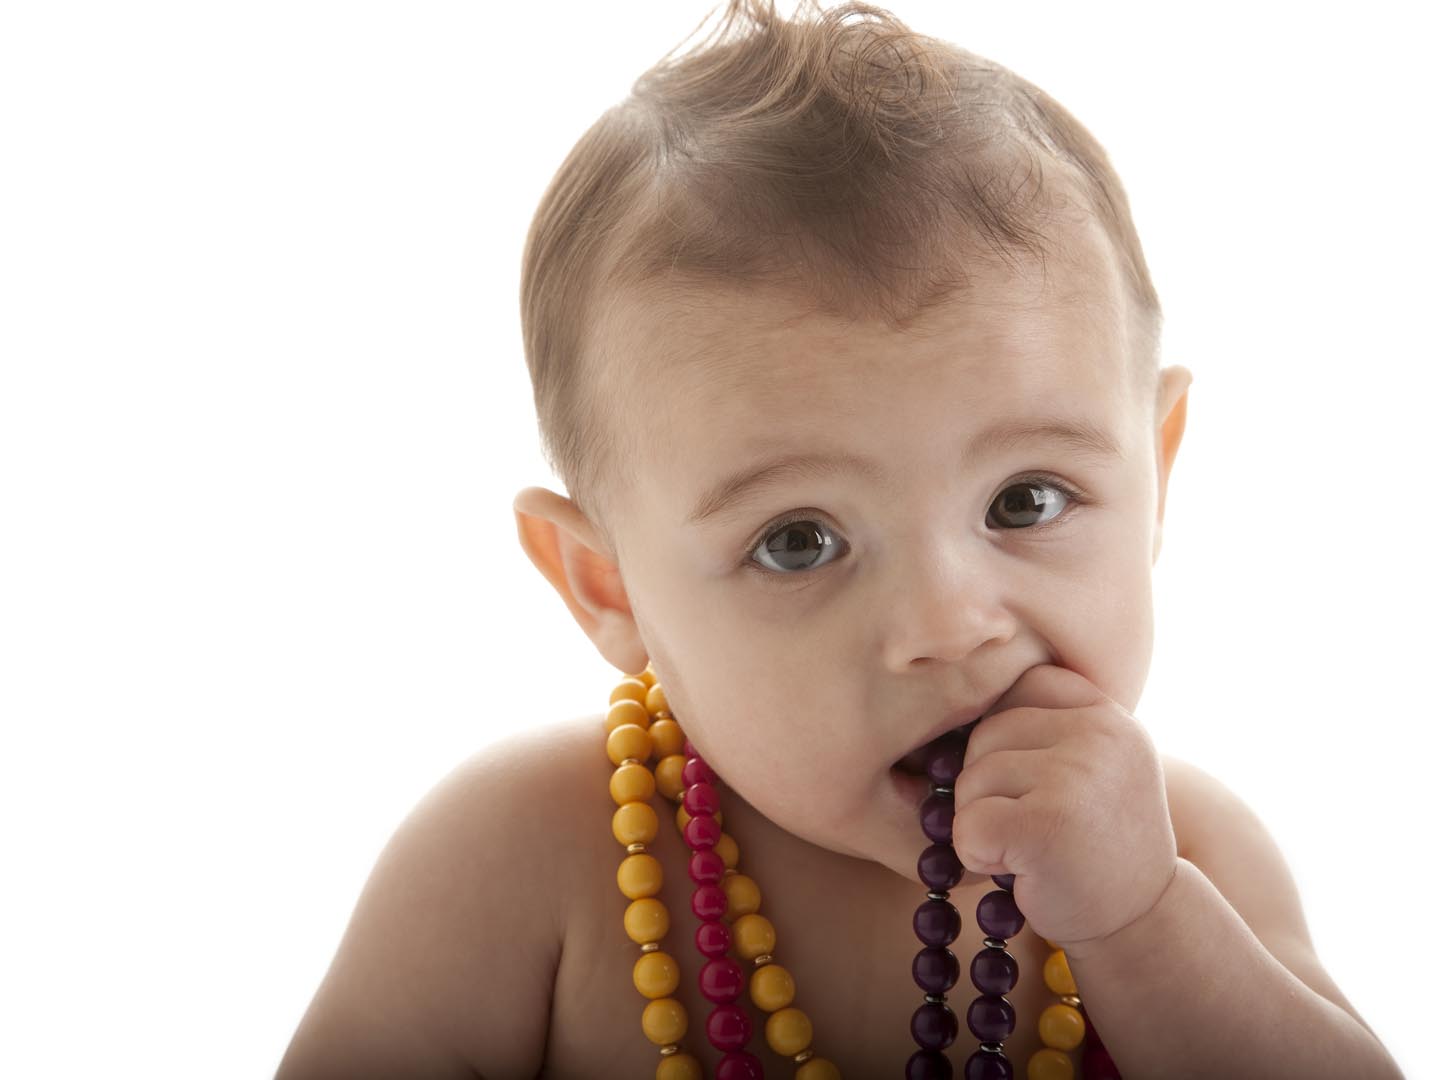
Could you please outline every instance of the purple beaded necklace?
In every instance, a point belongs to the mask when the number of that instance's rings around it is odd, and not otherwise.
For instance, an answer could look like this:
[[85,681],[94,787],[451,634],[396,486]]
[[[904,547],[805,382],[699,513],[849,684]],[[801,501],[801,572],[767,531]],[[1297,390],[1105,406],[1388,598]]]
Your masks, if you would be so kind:
[[[926,996],[911,1018],[911,1033],[919,1048],[906,1063],[906,1080],[952,1080],[952,1066],[942,1050],[957,1039],[959,1018],[946,1003],[946,994],[959,980],[959,960],[947,946],[957,938],[962,924],[958,910],[948,902],[949,890],[960,882],[964,868],[952,845],[954,809],[953,785],[961,770],[973,722],[960,729],[952,740],[942,740],[930,754],[925,767],[932,786],[919,811],[922,830],[932,844],[920,854],[917,869],[922,882],[931,890],[913,916],[914,933],[924,946],[912,962],[912,977]],[[1025,922],[1012,896],[1014,875],[991,876],[998,888],[979,899],[976,922],[985,933],[985,948],[973,958],[970,969],[971,982],[981,993],[967,1010],[967,1025],[982,1042],[965,1064],[965,1080],[1013,1080],[1013,1067],[1003,1050],[1003,1041],[1015,1028],[1016,1013],[1004,996],[1018,984],[1019,965],[1007,949],[1007,939],[1018,934]]]
[[[947,1003],[946,993],[959,981],[959,960],[947,947],[960,935],[961,917],[949,900],[949,890],[959,883],[965,869],[953,847],[953,785],[963,766],[969,735],[979,720],[939,738],[927,755],[925,768],[932,786],[919,811],[922,830],[931,843],[919,856],[917,872],[929,891],[913,916],[913,930],[924,947],[913,957],[912,976],[925,998],[911,1017],[911,1034],[919,1047],[905,1063],[905,1080],[953,1080],[953,1066],[943,1050],[956,1041],[960,1020]],[[984,948],[971,960],[970,981],[980,993],[967,1009],[966,1024],[981,1043],[964,1064],[964,1080],[1014,1080],[1014,1067],[1003,1051],[1003,1040],[1015,1030],[1016,1012],[1005,996],[1019,983],[1019,964],[1007,949],[1007,940],[1020,932],[1026,922],[1013,897],[1014,875],[991,875],[998,888],[979,899],[976,911],[976,923],[985,933]],[[719,804],[714,773],[686,738],[684,745],[684,803],[712,821]],[[764,1078],[760,1060],[742,1049],[749,1039],[750,1025],[741,1012],[738,1027],[718,1040],[708,1024],[712,1044],[726,1053],[718,1076],[723,1080],[743,1077]],[[1121,1080],[1092,1025],[1087,1024],[1090,1041],[1083,1063],[1083,1080]],[[697,938],[702,953],[713,958],[716,950]]]

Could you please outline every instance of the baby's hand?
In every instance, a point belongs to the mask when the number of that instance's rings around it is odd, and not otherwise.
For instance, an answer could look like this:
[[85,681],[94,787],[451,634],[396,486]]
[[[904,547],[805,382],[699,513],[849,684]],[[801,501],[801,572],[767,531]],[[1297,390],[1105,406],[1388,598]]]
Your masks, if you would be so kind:
[[968,871],[984,874],[1015,874],[1012,894],[1034,932],[1061,948],[1076,945],[1092,948],[1147,913],[1166,889],[1178,867],[1178,854],[1168,807],[1163,767],[1148,733],[1132,715],[1077,672],[1049,664],[1030,668],[971,730],[962,769],[954,784],[953,848]]

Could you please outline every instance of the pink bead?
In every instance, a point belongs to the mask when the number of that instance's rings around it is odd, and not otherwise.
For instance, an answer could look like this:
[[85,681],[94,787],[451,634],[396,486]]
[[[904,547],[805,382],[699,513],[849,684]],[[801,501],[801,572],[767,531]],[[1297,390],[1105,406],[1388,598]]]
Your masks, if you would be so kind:
[[736,1001],[745,985],[744,971],[736,960],[728,956],[722,956],[708,961],[701,969],[697,982],[703,996],[712,1003],[728,1005]]
[[751,1038],[752,1026],[750,1019],[743,1009],[734,1005],[720,1005],[711,1011],[706,1023],[706,1032],[713,1046],[723,1051],[741,1050]]
[[692,758],[686,762],[682,769],[682,782],[684,786],[690,786],[700,782],[713,783],[715,779],[715,774],[705,762],[698,758]]
[[714,814],[719,808],[718,794],[712,785],[706,782],[700,782],[685,789],[683,801],[686,811],[693,816],[698,816],[702,814]]
[[690,818],[685,825],[683,834],[687,845],[693,849],[702,849],[713,848],[718,841],[722,833],[720,824],[710,815],[702,815]]
[[716,1080],[763,1080],[764,1076],[763,1067],[758,1058],[751,1054],[743,1052],[725,1054],[716,1067]]
[[1120,1080],[1120,1074],[1112,1058],[1103,1046],[1087,1045],[1082,1056],[1082,1080]]
[[713,958],[723,956],[731,946],[732,936],[729,926],[720,920],[703,921],[697,929],[695,937],[697,948],[702,955]]
[[692,853],[689,864],[689,876],[696,885],[716,884],[720,881],[726,868],[722,857],[712,849],[702,849]]
[[692,912],[701,920],[717,920],[724,916],[728,908],[728,897],[718,885],[700,885],[693,891],[691,899]]
[[699,758],[698,752],[690,740],[686,738],[683,745],[682,752],[686,759]]

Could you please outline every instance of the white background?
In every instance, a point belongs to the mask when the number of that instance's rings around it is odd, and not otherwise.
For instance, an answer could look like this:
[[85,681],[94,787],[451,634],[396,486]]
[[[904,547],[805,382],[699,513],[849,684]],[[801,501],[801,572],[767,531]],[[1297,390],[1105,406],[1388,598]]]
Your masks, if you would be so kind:
[[[601,709],[618,674],[601,659],[517,544],[510,499],[529,483],[559,488],[541,462],[519,332],[517,282],[524,232],[545,184],[578,136],[642,71],[700,24],[709,4],[7,3],[0,21],[0,823],[7,883],[0,892],[0,1073],[9,1076],[255,1077],[271,1074],[330,959],[367,872],[396,823],[447,770],[497,736]],[[1139,715],[1163,751],[1197,762],[1254,806],[1288,856],[1322,962],[1408,1072],[1433,1059],[1434,898],[1427,891],[1435,848],[1435,506],[1436,295],[1432,43],[1408,5],[963,4],[902,0],[894,10],[913,27],[1003,62],[1058,98],[1098,135],[1124,179],[1167,318],[1164,358],[1196,373],[1156,577],[1157,646]]]

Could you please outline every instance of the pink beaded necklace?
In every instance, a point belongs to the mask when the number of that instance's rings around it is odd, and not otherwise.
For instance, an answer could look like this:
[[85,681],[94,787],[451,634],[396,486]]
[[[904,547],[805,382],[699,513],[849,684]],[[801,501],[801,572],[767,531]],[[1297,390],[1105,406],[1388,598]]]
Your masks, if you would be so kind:
[[[813,1028],[807,1014],[794,1006],[795,980],[774,958],[775,929],[759,912],[760,892],[754,881],[737,870],[739,847],[722,829],[716,776],[686,739],[650,666],[640,673],[626,676],[613,689],[605,721],[607,755],[616,767],[608,787],[617,806],[611,832],[627,853],[617,871],[617,884],[630,903],[624,915],[625,931],[642,948],[633,970],[635,988],[649,1000],[641,1016],[642,1032],[661,1049],[655,1080],[703,1080],[700,1062],[680,1045],[689,1028],[686,1009],[674,996],[680,980],[679,964],[660,945],[669,929],[669,913],[658,897],[663,880],[661,863],[646,850],[658,833],[658,816],[649,803],[657,790],[677,804],[676,824],[691,851],[692,909],[701,922],[695,940],[704,962],[698,987],[713,1007],[704,1028],[711,1045],[724,1053],[716,1070],[717,1080],[757,1080],[764,1076],[760,1059],[744,1050],[752,1035],[752,1021],[737,1001],[746,981],[744,970],[730,952],[754,965],[748,982],[752,1003],[769,1014],[763,1028],[771,1050],[796,1062],[795,1080],[839,1080],[839,1068],[812,1050]],[[925,997],[911,1018],[911,1034],[919,1048],[905,1063],[906,1080],[952,1080],[953,1068],[944,1051],[957,1038],[959,1022],[945,995],[959,979],[959,959],[946,947],[960,935],[960,915],[947,898],[965,871],[951,844],[954,780],[960,773],[971,724],[936,743],[925,762],[932,789],[920,808],[920,825],[930,844],[920,855],[917,869],[929,891],[913,916],[914,932],[924,947],[913,957],[912,976]],[[980,993],[969,1006],[965,1022],[980,1044],[964,1064],[964,1080],[1013,1080],[1014,1070],[1002,1042],[1015,1029],[1015,1010],[1005,996],[1018,982],[1020,967],[1005,945],[1025,924],[1012,895],[1013,875],[992,876],[998,888],[979,899],[975,920],[987,936],[969,969],[971,982]],[[1031,1056],[1026,1067],[1027,1080],[1075,1080],[1075,1067],[1068,1053],[1083,1044],[1082,1080],[1119,1080],[1119,1074],[1085,1013],[1063,951],[1053,946],[1042,977],[1061,1000],[1043,1010],[1038,1026],[1043,1048]]]

